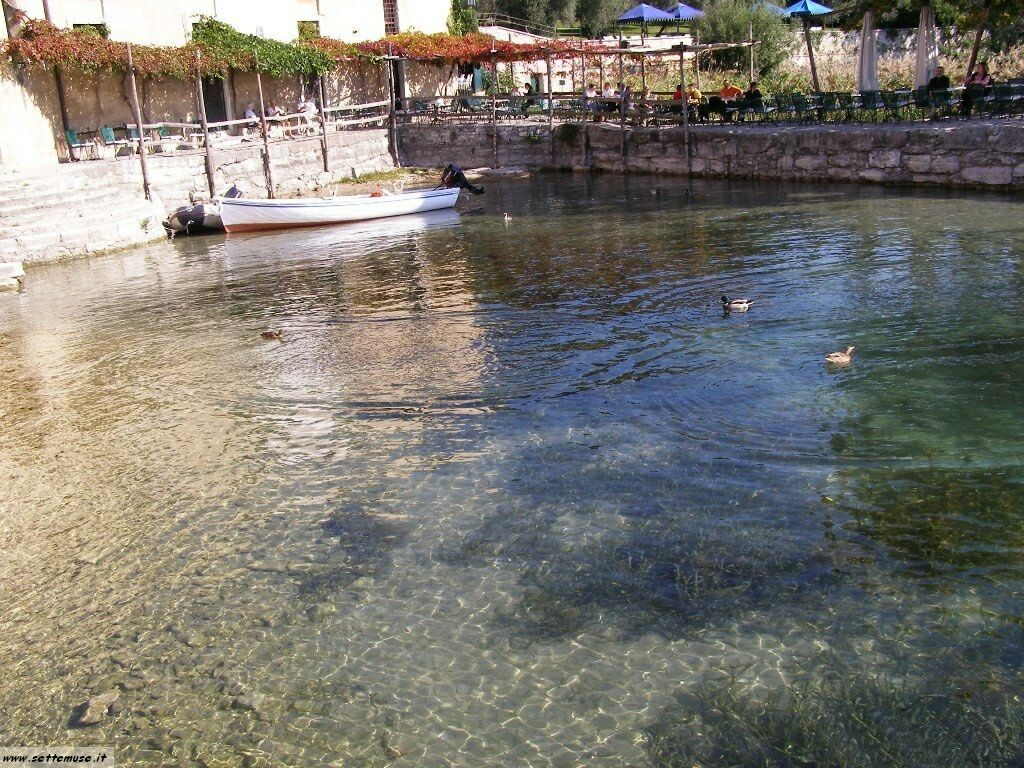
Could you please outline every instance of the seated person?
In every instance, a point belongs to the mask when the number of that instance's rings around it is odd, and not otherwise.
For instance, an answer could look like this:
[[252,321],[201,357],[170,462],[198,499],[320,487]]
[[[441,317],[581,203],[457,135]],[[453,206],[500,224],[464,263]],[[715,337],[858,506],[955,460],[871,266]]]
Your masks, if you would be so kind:
[[680,82],[677,86],[673,95],[673,102],[676,102],[671,106],[670,111],[674,114],[681,114],[682,94],[682,85]]
[[[610,82],[605,82],[601,98],[608,99],[616,98],[619,94],[614,90],[612,88]],[[612,112],[617,111],[618,105],[612,102],[604,101],[602,105],[603,110],[607,112]]]
[[949,90],[951,86],[950,80],[944,71],[944,69],[941,65],[936,67],[935,74],[929,81],[926,87],[929,94],[935,91]]
[[984,94],[986,89],[992,86],[994,78],[988,73],[987,63],[981,61],[975,70],[968,75],[964,82],[964,88],[961,106],[961,114],[965,117],[970,117],[976,99]]
[[743,91],[729,81],[727,80],[719,92],[719,95],[722,100],[726,102],[734,101],[743,94]]
[[301,114],[306,124],[307,131],[313,131],[317,124],[319,111],[313,99],[310,98],[305,101],[300,103],[298,107],[297,112]]
[[744,102],[746,106],[756,106],[763,102],[763,97],[761,91],[759,90],[757,81],[751,81],[749,88],[742,94]]

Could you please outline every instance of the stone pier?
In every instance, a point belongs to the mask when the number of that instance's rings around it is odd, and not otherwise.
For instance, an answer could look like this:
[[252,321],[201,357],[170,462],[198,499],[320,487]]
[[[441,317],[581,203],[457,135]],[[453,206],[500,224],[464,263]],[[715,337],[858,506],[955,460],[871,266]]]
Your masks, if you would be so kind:
[[[944,121],[935,123],[846,125],[696,125],[691,131],[691,165],[694,176],[722,178],[803,181],[831,181],[1024,190],[1024,122],[1016,120],[999,121]],[[572,124],[557,125],[552,138],[545,124],[510,124],[498,126],[498,165],[507,166],[582,168],[605,171],[686,175],[683,129],[679,128],[627,128],[624,136],[619,126],[606,123]],[[410,125],[399,127],[400,160],[406,165],[438,166],[452,161],[468,168],[493,164],[492,126],[488,125]]]

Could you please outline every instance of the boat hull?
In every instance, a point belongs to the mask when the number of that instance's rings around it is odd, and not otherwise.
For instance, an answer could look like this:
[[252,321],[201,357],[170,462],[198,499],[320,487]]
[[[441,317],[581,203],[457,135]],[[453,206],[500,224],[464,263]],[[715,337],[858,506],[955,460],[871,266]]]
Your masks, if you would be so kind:
[[390,217],[455,207],[460,189],[447,189],[423,190],[379,197],[355,196],[332,198],[304,198],[280,200],[255,200],[240,198],[225,198],[221,200],[221,217],[225,231],[230,233],[325,225]]

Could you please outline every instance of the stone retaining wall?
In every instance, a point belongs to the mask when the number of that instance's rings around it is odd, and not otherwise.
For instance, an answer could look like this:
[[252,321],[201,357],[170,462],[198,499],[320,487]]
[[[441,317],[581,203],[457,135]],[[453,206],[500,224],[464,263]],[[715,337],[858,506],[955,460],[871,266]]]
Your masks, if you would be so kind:
[[[387,131],[382,128],[328,133],[329,172],[324,172],[320,136],[270,144],[270,151],[276,196],[286,197],[315,191],[337,181],[368,173],[392,169],[394,165],[388,149]],[[152,155],[148,157],[148,169],[152,186],[168,210],[189,202],[190,195],[198,199],[209,197],[203,152],[193,152]],[[213,150],[216,189],[219,193],[235,183],[249,196],[262,198],[267,196],[262,157],[262,144],[259,140],[236,147]],[[124,178],[133,180],[141,186],[141,173],[137,159],[123,158],[114,163]]]
[[[953,122],[884,125],[746,126],[695,126],[691,132],[691,162],[694,176],[731,178],[858,182],[1019,189],[1024,188],[1024,122],[1008,120],[985,122]],[[557,127],[553,147],[545,124],[498,126],[498,162],[499,166],[555,167],[686,175],[683,129],[627,128],[624,141],[619,127],[607,124],[586,124],[573,128]],[[399,132],[400,157],[404,165],[438,166],[454,161],[466,168],[492,165],[493,153],[490,125],[403,125]]]

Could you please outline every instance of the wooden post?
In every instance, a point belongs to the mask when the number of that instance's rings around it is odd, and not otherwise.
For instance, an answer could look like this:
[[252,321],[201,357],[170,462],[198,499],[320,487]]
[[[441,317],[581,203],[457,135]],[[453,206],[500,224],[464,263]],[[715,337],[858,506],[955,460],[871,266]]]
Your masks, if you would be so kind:
[[623,54],[619,52],[618,57],[618,82],[625,84],[624,83],[623,57]]
[[[205,104],[205,97],[203,91],[203,83],[201,74],[197,73],[196,80],[196,85],[198,97],[198,110],[204,142],[204,161],[206,174],[211,198],[216,196],[214,170],[211,154],[211,146],[207,115]],[[198,63],[198,52],[197,54],[197,65]]]
[[750,82],[754,82],[754,58],[753,35],[753,24],[751,20],[749,23],[749,33],[748,42],[750,43],[749,54],[749,76]]
[[492,86],[491,109],[492,145],[493,158],[492,159],[492,168],[498,168],[498,141],[497,130],[496,101],[498,84],[497,67],[497,62],[493,51],[491,60],[492,66]]
[[620,125],[620,154],[622,165],[622,170],[625,174],[626,166],[626,149],[625,136],[626,126],[625,122],[627,105],[625,96],[626,86],[624,85],[619,97]]
[[685,46],[681,42],[679,46],[680,52],[679,64],[681,89],[681,98],[682,119],[684,135],[684,149],[686,160],[688,186],[692,181],[692,163],[690,149],[690,136],[688,116],[688,98],[685,71]]
[[325,172],[329,172],[328,138],[327,135],[327,104],[323,76],[319,74],[318,79],[321,107],[321,137],[322,149],[323,167]]
[[261,133],[263,142],[263,160],[264,170],[267,187],[268,198],[272,199],[275,197],[270,155],[267,125],[265,114],[264,96],[263,93],[261,75],[257,67],[256,72],[259,100]]
[[815,92],[821,92],[819,83],[810,35],[810,26],[809,15],[804,14],[803,17],[803,25],[811,72],[812,80],[812,84]]
[[555,157],[554,131],[553,124],[553,96],[551,55],[549,50],[545,55],[547,89],[547,106],[551,160],[551,164],[554,165]]
[[696,38],[696,42],[698,49],[695,53],[694,61],[695,67],[695,86],[697,90],[701,90],[700,70],[699,61],[699,53],[700,37],[698,32]]
[[127,43],[128,70],[130,87],[131,105],[137,128],[138,138],[138,153],[143,181],[144,194],[147,199],[152,199],[146,159],[143,124],[139,102],[133,60],[131,43]]
[[389,107],[388,127],[389,137],[389,148],[395,167],[401,167],[398,148],[396,117],[396,90],[393,73],[393,64],[390,55],[390,43],[389,45],[389,55],[385,63],[386,69],[386,76]]
[[641,75],[642,91],[647,91],[646,68],[645,64],[646,62],[646,55],[640,60],[641,71]]
[[[605,81],[605,72],[604,65],[603,56],[599,56],[599,82],[598,89],[599,91],[603,89]],[[584,82],[584,88],[586,85]]]

